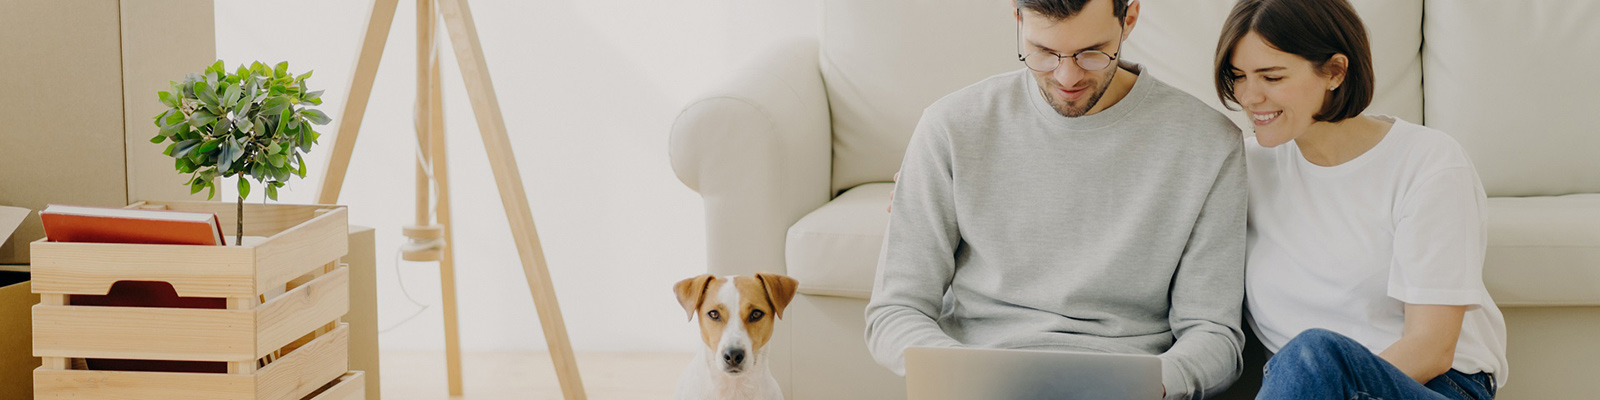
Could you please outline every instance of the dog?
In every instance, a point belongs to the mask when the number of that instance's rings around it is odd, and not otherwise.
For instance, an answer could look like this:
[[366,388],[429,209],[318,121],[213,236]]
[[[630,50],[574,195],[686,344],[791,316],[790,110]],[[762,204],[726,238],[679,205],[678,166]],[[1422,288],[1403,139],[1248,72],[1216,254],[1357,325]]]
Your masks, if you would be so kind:
[[698,316],[703,347],[681,376],[675,398],[682,400],[722,399],[783,400],[781,389],[768,368],[766,345],[772,334],[776,318],[782,318],[783,312],[794,296],[798,281],[784,275],[759,273],[754,276],[732,276],[718,277],[706,274],[676,282],[673,288],[678,300],[692,321]]

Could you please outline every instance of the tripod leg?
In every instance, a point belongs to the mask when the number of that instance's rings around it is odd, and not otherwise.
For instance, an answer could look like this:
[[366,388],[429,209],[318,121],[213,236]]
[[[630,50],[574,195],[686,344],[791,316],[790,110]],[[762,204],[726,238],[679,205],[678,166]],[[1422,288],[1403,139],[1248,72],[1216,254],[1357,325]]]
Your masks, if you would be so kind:
[[440,7],[459,65],[503,204],[512,232],[563,394],[566,400],[586,399],[577,366],[553,287],[509,138],[470,11],[465,0],[440,0]]
[[317,204],[337,204],[359,130],[373,86],[377,70],[397,7],[397,0],[374,0],[370,16],[367,22],[351,82],[348,91],[349,97],[339,118],[339,126],[327,168],[323,172],[323,178],[317,196]]
[[436,46],[433,2],[429,0],[419,0],[419,15],[426,13],[426,17],[419,17],[419,33],[426,27],[428,52],[422,53],[426,64],[420,65],[427,75],[419,80],[419,88],[425,89],[425,98],[419,98],[419,105],[425,105],[425,109],[419,109],[418,114],[424,124],[428,139],[428,153],[437,190],[435,217],[442,230],[444,243],[439,261],[448,390],[450,396],[459,396],[463,393],[456,285],[453,251],[453,227],[451,210],[447,147],[443,121],[442,94],[437,53],[432,51]]

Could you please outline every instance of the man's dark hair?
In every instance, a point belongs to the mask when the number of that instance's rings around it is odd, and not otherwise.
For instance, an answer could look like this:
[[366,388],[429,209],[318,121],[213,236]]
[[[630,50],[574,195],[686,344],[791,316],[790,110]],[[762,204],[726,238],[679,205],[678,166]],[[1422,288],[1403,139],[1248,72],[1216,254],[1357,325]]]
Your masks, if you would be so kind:
[[1251,32],[1256,32],[1272,47],[1310,61],[1321,75],[1339,72],[1328,61],[1336,54],[1344,54],[1348,59],[1343,82],[1331,92],[1331,97],[1314,117],[1316,121],[1335,122],[1358,116],[1371,102],[1376,87],[1370,48],[1364,24],[1347,0],[1241,0],[1234,6],[1223,27],[1216,52],[1214,74],[1217,93],[1225,107],[1232,109],[1231,103],[1238,104],[1234,91],[1235,74],[1231,59],[1239,41]]
[[[1063,20],[1075,16],[1088,4],[1095,0],[1015,0],[1018,9],[1029,10],[1054,20]],[[1113,15],[1120,21],[1125,20],[1128,8],[1128,0],[1106,0],[1113,2]]]

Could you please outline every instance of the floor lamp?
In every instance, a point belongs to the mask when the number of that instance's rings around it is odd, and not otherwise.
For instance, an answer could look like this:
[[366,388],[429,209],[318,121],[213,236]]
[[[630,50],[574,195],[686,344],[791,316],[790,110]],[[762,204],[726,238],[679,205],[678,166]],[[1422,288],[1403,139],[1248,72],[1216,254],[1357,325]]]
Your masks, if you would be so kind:
[[[409,261],[440,261],[448,387],[451,396],[463,394],[449,203],[450,195],[436,41],[436,16],[441,16],[450,38],[490,164],[565,400],[585,400],[584,391],[520,176],[471,13],[466,0],[417,0],[418,59],[416,124],[420,154],[417,171],[417,224],[405,227],[405,234],[415,243],[437,243],[441,246],[408,246],[401,255]],[[336,205],[397,6],[397,0],[375,0],[366,27],[330,161],[317,195],[318,203]],[[436,185],[435,221],[429,219],[429,174]]]

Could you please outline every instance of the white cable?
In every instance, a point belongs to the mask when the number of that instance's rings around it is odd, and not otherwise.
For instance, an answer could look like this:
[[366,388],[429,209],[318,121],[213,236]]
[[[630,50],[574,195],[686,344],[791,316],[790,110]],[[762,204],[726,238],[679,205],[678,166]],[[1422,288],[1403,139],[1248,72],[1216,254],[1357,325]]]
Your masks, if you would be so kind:
[[403,318],[400,318],[400,321],[378,332],[378,334],[388,333],[396,328],[400,328],[400,325],[405,325],[406,322],[411,322],[411,318],[416,318],[416,315],[421,315],[428,306],[411,298],[411,291],[405,291],[405,278],[400,277],[400,250],[395,251],[395,282],[400,283],[400,293],[405,294],[406,301],[410,301],[412,305],[420,308]]

